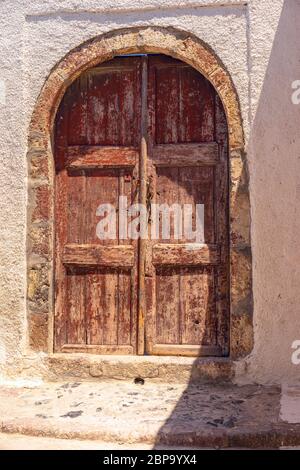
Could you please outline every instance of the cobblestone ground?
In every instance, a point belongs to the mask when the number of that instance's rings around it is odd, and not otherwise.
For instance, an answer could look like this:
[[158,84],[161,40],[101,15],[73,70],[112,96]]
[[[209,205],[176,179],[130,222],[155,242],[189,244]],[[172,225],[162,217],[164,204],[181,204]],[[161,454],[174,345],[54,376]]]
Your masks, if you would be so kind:
[[118,445],[142,444],[148,446],[174,445],[206,447],[252,447],[267,446],[276,447],[300,444],[300,425],[284,423],[280,418],[280,409],[281,389],[277,387],[246,386],[240,387],[230,385],[216,386],[145,383],[112,382],[74,382],[45,384],[37,388],[0,388],[0,415],[3,432],[60,438],[97,440]]

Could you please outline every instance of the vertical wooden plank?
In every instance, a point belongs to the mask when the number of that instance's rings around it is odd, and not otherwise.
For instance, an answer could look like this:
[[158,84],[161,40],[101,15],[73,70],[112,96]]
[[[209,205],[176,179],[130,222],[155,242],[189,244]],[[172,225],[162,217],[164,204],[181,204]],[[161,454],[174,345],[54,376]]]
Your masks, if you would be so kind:
[[68,243],[76,243],[83,244],[87,241],[86,234],[86,215],[87,211],[86,204],[86,177],[84,171],[76,171],[68,174],[68,203],[65,212],[66,220],[65,222],[68,235]]
[[[196,231],[196,204],[204,204],[204,242],[208,244],[213,244],[215,241],[215,217],[214,198],[215,194],[214,187],[214,168],[205,166],[203,167],[185,167],[179,168],[179,199],[181,205],[186,204],[191,205],[193,214],[193,225],[192,229]],[[196,240],[189,240],[185,237],[183,237],[182,242],[192,242]]]
[[[145,354],[152,354],[155,340],[156,322],[156,270],[152,263],[152,247],[155,242],[150,236],[146,248],[146,255],[145,280],[146,302],[145,331]],[[155,67],[152,66],[153,62],[153,56],[149,56],[148,59],[148,149],[147,172],[148,182],[151,182],[151,188],[150,188],[152,200],[148,201],[148,203],[156,203],[158,196],[156,172],[156,169],[152,159],[154,143],[156,138],[155,133],[156,105],[156,72]],[[149,230],[151,230],[153,222],[153,214],[149,213]]]
[[180,329],[179,319],[180,313],[179,311],[180,307],[180,297],[182,294],[179,288],[179,276],[178,271],[173,268],[166,268],[158,270],[156,277],[156,290],[157,294],[156,301],[156,342],[162,344],[180,344],[180,338],[179,333]]
[[119,76],[120,83],[119,85],[120,107],[119,141],[119,145],[130,146],[136,145],[138,136],[135,129],[138,129],[136,111],[137,113],[137,98],[135,88],[136,72],[138,60],[134,58],[130,58],[125,61],[125,64],[131,65],[132,69],[133,70],[124,72],[120,71]]
[[117,337],[118,305],[119,298],[118,295],[118,272],[111,270],[100,274],[103,278],[103,289],[100,295],[100,303],[103,314],[104,319],[103,324],[104,328],[103,333],[103,341],[105,345],[118,345]]
[[88,84],[87,80],[87,76],[83,74],[72,84],[67,92],[69,96],[68,103],[68,113],[69,115],[67,133],[68,145],[83,145],[87,144],[87,88]]
[[67,281],[68,302],[67,303],[67,344],[86,344],[86,318],[85,311],[86,307],[85,302],[85,285],[86,277],[84,272],[72,270],[68,272]]
[[[138,293],[139,285],[139,244],[138,240],[130,240],[135,252],[135,262],[130,274],[131,282],[130,298],[131,318],[131,343],[134,353],[138,355],[138,329],[139,307],[139,297]],[[134,86],[134,108],[135,118],[132,122],[134,126],[131,134],[132,138],[132,144],[139,148],[140,144],[141,133],[140,131],[142,111],[142,81],[143,67],[142,58],[135,58]],[[131,183],[130,186],[130,203],[133,204],[139,202],[140,198],[140,166],[138,162],[133,170]]]
[[163,67],[161,66],[156,69],[156,115],[157,115],[155,132],[157,144],[170,143],[178,143],[179,134],[179,78],[178,69],[175,67]]
[[87,74],[88,91],[87,108],[87,141],[88,145],[105,145],[107,141],[106,137],[107,135],[107,125],[109,118],[107,113],[108,111],[108,104],[107,102],[108,98],[107,94],[109,90],[110,80],[103,74],[97,74],[90,70]]
[[215,345],[216,341],[214,323],[215,312],[213,276],[210,268],[184,268],[181,273],[181,295],[182,311],[181,322],[182,344],[201,345]]
[[[178,178],[179,174],[179,169],[175,167],[170,168],[166,167],[157,168],[157,176],[156,180],[157,194],[157,201],[159,205],[165,204],[171,208],[173,204],[177,204],[179,201],[179,182]],[[163,238],[161,229],[163,217],[160,213],[159,222],[160,234],[159,238],[156,242],[163,243],[178,243],[178,238],[175,238],[176,229],[175,224],[176,219],[173,212],[170,212],[170,234],[169,238]]]
[[[68,116],[67,137],[66,145],[65,151],[68,145],[85,145],[87,142],[86,133],[87,135],[87,80],[85,75],[82,75],[73,83],[67,93],[68,95],[67,108]],[[79,171],[68,173],[68,204],[65,209],[66,215],[66,220],[65,222],[68,227],[68,241],[71,242],[71,240],[84,242],[84,232],[85,220],[84,216],[85,196],[85,175],[84,171]]]
[[117,333],[118,313],[118,274],[116,270],[110,270],[98,268],[93,272],[88,273],[87,278],[87,305],[89,310],[88,321],[88,344],[101,345],[112,345],[116,346],[118,343]]
[[88,314],[87,317],[87,344],[92,345],[100,345],[104,344],[103,338],[104,326],[104,317],[103,312],[101,308],[100,298],[102,294],[103,287],[101,282],[102,280],[100,276],[98,269],[87,273],[86,288],[86,306]]
[[[131,310],[131,273],[119,269],[118,274],[118,329],[117,333],[118,339],[117,338],[118,345],[131,345],[131,331],[134,321]],[[120,170],[119,177],[119,195],[127,198],[128,205],[131,204],[132,190],[133,175],[128,173],[124,170]],[[118,244],[121,245],[132,243],[132,241],[120,237],[120,233],[119,231],[120,225],[118,222]],[[120,208],[118,214],[120,213]]]
[[131,325],[132,327],[131,310],[130,292],[131,284],[130,273],[122,271],[119,272],[118,305],[118,345],[131,345]]
[[[139,176],[140,186],[140,197],[139,202],[143,207],[147,207],[147,151],[148,129],[148,119],[147,102],[148,82],[147,59],[145,56],[142,61],[142,84],[141,107],[141,135]],[[146,305],[145,290],[145,272],[146,248],[147,240],[140,236],[139,243],[139,282],[138,286],[139,290],[138,296],[139,296],[138,327],[138,354],[140,355],[144,354],[145,340],[145,324],[144,326]]]
[[214,141],[214,133],[215,127],[214,116],[215,104],[214,102],[215,92],[211,84],[198,72],[191,67],[179,67],[178,70],[180,85],[179,91],[180,109],[180,142],[210,142]]
[[[86,226],[85,224],[86,240],[91,243],[106,245],[114,245],[118,244],[118,238],[101,239],[97,236],[96,231],[97,225],[103,218],[107,216],[107,212],[100,217],[96,213],[98,207],[103,204],[110,204],[117,211],[118,206],[119,186],[119,179],[118,170],[94,170],[92,171],[86,171],[86,183],[87,187],[86,192],[86,204],[85,208],[86,216]],[[118,219],[116,211],[116,219]]]
[[[101,73],[95,72],[90,79],[90,86],[91,98],[89,103],[92,114],[89,121],[89,144],[122,145],[134,145],[137,139],[136,114],[139,115],[139,104],[136,96],[140,89],[139,76],[137,72],[137,59],[126,60],[120,59],[107,63],[108,71],[102,69]],[[130,295],[136,295],[136,271],[132,272],[132,289],[128,273],[116,272],[112,273],[108,271],[101,271],[98,277],[100,287],[97,292],[101,312],[99,316],[99,307],[96,319],[92,317],[93,331],[92,336],[95,345],[99,340],[104,346],[106,341],[127,344],[131,335],[134,348],[135,324],[134,316],[136,312],[135,302]],[[87,238],[97,243],[108,245],[114,245],[120,243],[128,244],[129,240],[119,241],[118,232],[115,240],[100,240],[96,238],[96,225],[100,219],[96,217],[96,210],[99,204],[104,203],[112,204],[114,208],[118,208],[118,198],[121,194],[129,197],[128,203],[131,204],[131,187],[133,183],[132,175],[124,175],[122,170],[98,171],[93,170],[89,173],[87,181],[87,197],[88,201],[87,216]],[[131,70],[121,70],[124,65],[131,65]],[[115,302],[112,302],[114,290]]]

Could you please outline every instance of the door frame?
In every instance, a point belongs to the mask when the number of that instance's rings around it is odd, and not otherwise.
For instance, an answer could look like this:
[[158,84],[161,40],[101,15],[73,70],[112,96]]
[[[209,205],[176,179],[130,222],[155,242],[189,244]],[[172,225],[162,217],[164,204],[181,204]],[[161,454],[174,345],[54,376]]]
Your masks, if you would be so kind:
[[93,39],[68,53],[52,70],[43,87],[34,107],[29,129],[28,146],[28,199],[29,203],[27,248],[28,284],[27,302],[28,344],[31,351],[42,351],[53,354],[54,309],[53,251],[54,225],[54,180],[53,127],[57,110],[62,98],[68,87],[82,72],[117,55],[132,53],[156,53],[168,55],[187,63],[197,70],[212,83],[223,104],[227,119],[229,140],[230,196],[230,359],[245,358],[253,349],[252,259],[250,233],[250,206],[248,168],[244,145],[244,139],[242,119],[237,92],[230,76],[223,64],[210,47],[194,36],[174,29],[154,27],[143,27],[117,30]]

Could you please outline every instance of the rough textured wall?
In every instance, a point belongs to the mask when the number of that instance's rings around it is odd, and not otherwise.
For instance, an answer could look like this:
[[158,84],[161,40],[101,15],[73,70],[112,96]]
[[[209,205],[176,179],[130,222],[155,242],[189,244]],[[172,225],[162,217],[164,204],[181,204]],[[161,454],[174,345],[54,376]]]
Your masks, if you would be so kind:
[[300,139],[299,135],[300,105],[293,105],[291,98],[292,91],[291,84],[300,77],[299,42],[300,4],[299,0],[288,0],[284,2],[270,1],[250,2],[251,58],[251,96],[252,118],[248,147],[251,181],[250,185],[252,208],[252,243],[254,259],[254,274],[255,348],[249,364],[251,376],[258,380],[268,379],[278,381],[283,377],[298,381],[300,377],[300,366],[291,365],[292,342],[300,337],[300,315],[299,311],[300,295],[299,285],[300,279],[300,256],[299,243],[300,215],[299,207],[300,197],[299,175],[300,171]]
[[255,348],[251,356],[238,365],[239,374],[247,380],[266,381],[295,380],[300,377],[300,368],[291,364],[291,343],[300,337],[300,317],[298,310],[300,271],[297,250],[299,187],[297,180],[299,163],[299,139],[297,134],[299,127],[300,107],[291,104],[291,82],[300,78],[299,51],[297,47],[297,25],[300,19],[300,2],[296,0],[259,0],[239,1],[217,0],[174,0],[167,3],[162,0],[126,0],[108,1],[50,0],[44,1],[7,0],[0,2],[0,24],[2,51],[0,59],[0,79],[6,82],[6,103],[1,104],[0,127],[1,150],[0,197],[1,210],[0,215],[0,361],[6,368],[16,355],[25,354],[27,329],[26,320],[26,202],[27,194],[26,139],[28,126],[35,102],[42,86],[52,68],[70,49],[101,33],[124,27],[152,25],[174,27],[194,34],[209,44],[226,66],[232,77],[240,99],[248,151],[252,213]]
[[[25,345],[24,325],[26,314],[25,292],[26,288],[26,205],[27,193],[25,152],[26,154],[26,124],[24,120],[24,97],[25,85],[23,73],[24,69],[23,54],[23,37],[24,15],[22,11],[23,7],[17,2],[2,2],[0,4],[0,40],[1,44],[0,67],[1,92],[0,103],[0,244],[0,363],[6,363],[15,355],[20,355]],[[17,8],[14,12],[12,7],[8,9],[8,3],[16,3]]]

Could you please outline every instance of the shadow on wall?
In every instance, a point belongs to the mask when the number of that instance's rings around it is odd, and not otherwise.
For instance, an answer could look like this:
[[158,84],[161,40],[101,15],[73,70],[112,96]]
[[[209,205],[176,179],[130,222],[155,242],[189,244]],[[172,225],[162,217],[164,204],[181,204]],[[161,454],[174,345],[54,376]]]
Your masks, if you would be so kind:
[[[274,40],[269,55],[267,69],[265,74],[262,57],[266,55],[264,43],[269,44],[260,36],[253,40],[252,46],[255,50],[252,66],[252,94],[253,118],[248,149],[248,157],[250,173],[250,186],[252,217],[252,243],[254,262],[253,286],[255,321],[255,347],[250,364],[250,371],[254,380],[265,382],[295,381],[300,378],[300,369],[291,364],[292,342],[300,338],[300,318],[299,314],[300,294],[300,257],[299,244],[300,222],[300,126],[300,106],[292,103],[292,83],[300,78],[299,30],[300,18],[300,2],[296,0],[285,0],[277,26],[273,27]],[[263,34],[269,35],[267,26]]]
[[[267,38],[256,43],[254,39],[251,47],[256,49],[252,65],[252,121],[247,160],[249,165],[252,218],[252,243],[254,259],[254,272],[255,342],[254,351],[248,360],[250,365],[249,380],[265,383],[269,382],[278,383],[285,379],[300,378],[300,370],[291,364],[291,344],[296,339],[300,339],[300,318],[299,314],[300,294],[300,252],[298,244],[300,229],[300,106],[292,103],[292,82],[300,79],[299,31],[300,17],[300,3],[296,0],[287,0],[284,4],[277,27],[265,74],[263,60],[259,59],[266,54]],[[205,430],[217,436],[219,432],[238,426],[238,416],[244,406],[247,411],[247,396],[244,405],[229,393],[228,385],[215,383],[216,387],[208,391],[199,375],[199,358],[194,363],[189,383],[168,419],[158,432],[155,446],[171,444],[170,436],[179,433],[182,441],[190,445],[190,435],[200,430],[197,441],[201,443],[201,432]],[[245,171],[238,182],[239,190],[243,195],[246,174]],[[258,84],[260,76],[262,81],[262,87]],[[260,17],[259,21],[269,21]],[[212,416],[211,409],[216,410]]]

